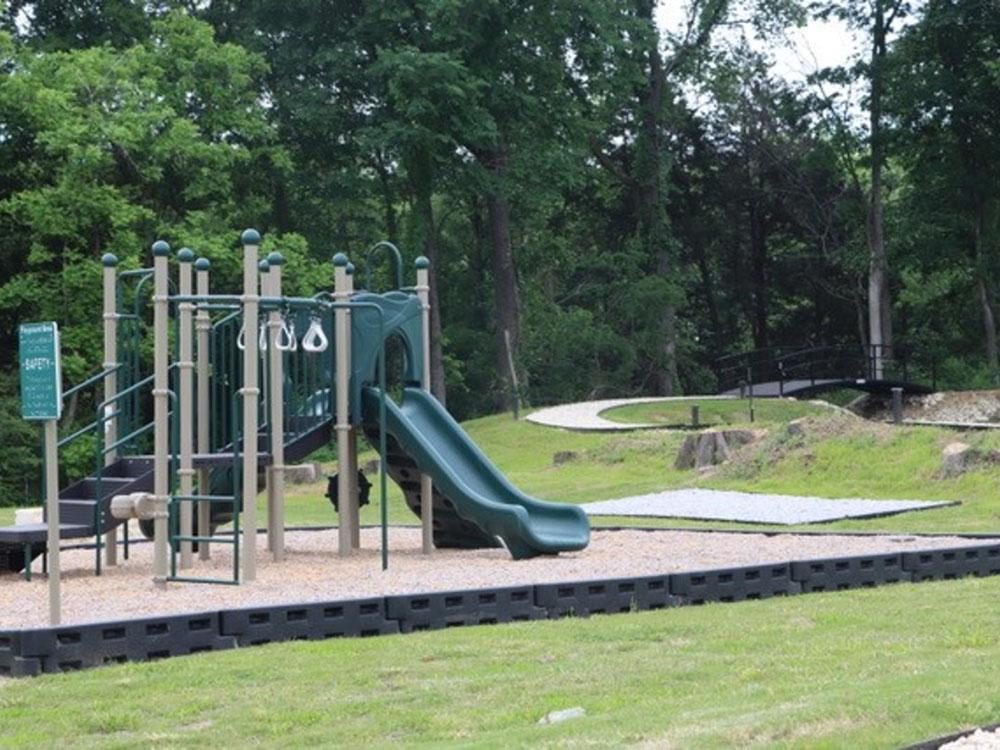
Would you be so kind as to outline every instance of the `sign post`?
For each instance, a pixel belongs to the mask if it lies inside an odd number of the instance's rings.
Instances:
[[[19,357],[22,415],[25,420],[44,422],[44,449],[50,625],[60,625],[61,617],[59,512],[58,493],[58,423],[62,410],[62,398],[59,335],[57,324],[53,322],[21,324],[19,331]]]

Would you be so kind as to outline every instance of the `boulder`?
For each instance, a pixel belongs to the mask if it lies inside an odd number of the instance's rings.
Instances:
[[[730,430],[709,430],[687,435],[679,450],[673,466],[678,469],[701,469],[723,463],[729,460],[737,449],[753,442],[766,435],[766,430],[732,429]]]
[[[559,451],[553,454],[553,465],[559,465],[577,460],[580,455],[575,451]]]
[[[942,477],[954,477],[965,473],[979,457],[978,452],[969,445],[961,442],[954,442],[947,445],[942,452],[942,461],[940,473]]]
[[[689,469],[694,467],[698,444],[698,434],[687,435],[678,452],[674,465],[676,469]]]
[[[317,481],[317,465],[313,463],[305,463],[305,464],[286,466],[284,473],[285,481],[291,484],[308,484]]]
[[[43,508],[39,507],[31,507],[29,508],[19,508],[15,510],[15,525],[23,525],[38,524],[43,522]]]
[[[787,431],[790,436],[797,437],[801,437],[805,436],[805,431],[807,418],[803,417],[790,421],[787,425]]]

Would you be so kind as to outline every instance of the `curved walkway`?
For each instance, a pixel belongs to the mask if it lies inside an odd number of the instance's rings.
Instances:
[[[624,423],[607,420],[599,415],[603,412],[617,407],[637,404],[697,400],[729,400],[737,397],[730,395],[708,396],[650,397],[608,399],[574,403],[545,408],[527,415],[527,420],[540,425],[580,431],[629,431],[643,429],[667,429],[670,425],[647,423]]]

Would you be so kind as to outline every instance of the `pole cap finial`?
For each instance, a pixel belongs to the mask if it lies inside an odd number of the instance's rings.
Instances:
[[[337,253],[333,259],[333,265],[336,267],[346,267],[348,264],[348,259],[346,255],[342,253]]]
[[[415,265],[416,269],[420,270],[424,270],[429,269],[430,265],[429,259],[425,256],[421,256],[417,257],[415,261]]]
[[[258,270],[262,273],[268,273],[270,270],[270,265],[267,259],[263,259],[258,262]]]
[[[170,247],[168,243],[162,240],[158,240],[152,244],[152,252],[155,257],[161,257],[168,256],[170,251]]]
[[[117,266],[118,262],[118,258],[112,253],[106,253],[101,257],[102,266],[110,268]]]
[[[351,276],[354,275],[356,269],[354,263],[348,262],[345,270],[346,270],[347,275]]]
[[[195,254],[191,249],[187,247],[182,247],[178,252],[177,258],[179,262],[184,263],[188,263],[192,262],[195,258]]]
[[[241,241],[244,246],[249,245],[259,245],[261,240],[261,235],[256,229],[248,228],[241,233]]]
[[[267,257],[267,262],[272,266],[279,266],[284,263],[284,259],[280,252],[272,251]]]
[[[195,266],[196,271],[207,271],[211,268],[211,263],[209,259],[204,257],[199,257],[195,262]]]

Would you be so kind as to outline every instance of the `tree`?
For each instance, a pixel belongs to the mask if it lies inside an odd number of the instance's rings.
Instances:
[[[921,213],[910,220],[928,246],[919,249],[923,272],[946,265],[952,273],[961,268],[980,315],[986,359],[992,380],[1000,378],[997,336],[995,287],[1000,264],[1000,89],[995,62],[1000,56],[1000,28],[996,21],[996,4],[974,0],[931,0],[921,19],[904,33],[891,60],[893,89],[891,106],[900,126],[899,148],[915,181],[909,200],[912,213]]]
[[[884,125],[884,108],[886,61],[889,51],[888,40],[896,28],[911,11],[910,0],[867,0],[860,2],[848,0],[815,3],[819,18],[835,17],[844,21],[852,28],[863,32],[869,41],[869,52],[866,60],[857,64],[852,71],[828,71],[834,80],[844,80],[849,77],[863,77],[868,83],[867,113],[868,117],[868,160],[869,174],[867,194],[868,208],[866,226],[869,251],[868,286],[868,343],[875,359],[876,376],[882,373],[882,358],[892,356],[893,339],[892,318],[892,303],[889,285],[889,265],[885,234],[884,201],[885,197],[884,174],[887,158],[887,138]],[[852,163],[850,170],[857,169]]]

